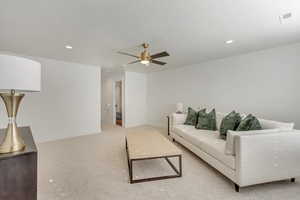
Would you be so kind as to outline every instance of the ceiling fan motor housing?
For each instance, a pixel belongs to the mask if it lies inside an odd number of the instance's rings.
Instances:
[[[143,43],[142,45],[146,50],[149,46],[149,44],[147,43]]]
[[[148,50],[147,52],[146,50],[142,52],[141,55],[141,60],[145,60],[149,61],[150,60],[150,56]]]

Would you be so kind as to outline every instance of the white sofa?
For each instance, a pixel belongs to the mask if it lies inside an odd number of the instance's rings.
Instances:
[[[225,153],[226,142],[228,141],[219,138],[219,132],[195,129],[194,126],[184,125],[186,114],[172,114],[170,124],[170,136],[176,141],[181,144],[194,153],[235,183],[236,192],[241,187],[280,180],[289,179],[294,182],[296,177],[300,177],[300,131],[294,130],[294,123],[284,123],[261,119],[259,120],[263,129],[269,130],[251,131],[245,131],[240,134],[234,131],[227,131],[233,139],[234,154],[232,156]],[[219,130],[221,121],[226,114],[217,113],[217,126]]]

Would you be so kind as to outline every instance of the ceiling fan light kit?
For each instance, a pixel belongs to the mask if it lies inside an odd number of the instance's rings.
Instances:
[[[141,60],[140,63],[142,64],[147,65],[151,62],[148,60]]]
[[[148,50],[149,44],[145,43],[143,43],[142,46],[144,49],[143,53],[142,51],[140,55],[141,56],[137,56],[129,53],[123,52],[117,52],[120,54],[129,56],[134,57],[139,59],[135,61],[133,61],[127,64],[129,64],[140,63],[148,66],[151,62],[152,63],[159,65],[164,65],[168,63],[166,63],[161,61],[155,60],[153,59],[169,56],[169,52],[168,54],[166,51],[151,55],[150,54]]]

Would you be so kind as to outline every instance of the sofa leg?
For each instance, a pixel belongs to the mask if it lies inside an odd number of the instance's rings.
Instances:
[[[295,182],[295,178],[291,178],[291,182]]]
[[[175,140],[176,139],[172,138],[172,141],[175,142]]]
[[[239,192],[240,188],[240,186],[236,184],[235,185],[235,191],[238,192]]]

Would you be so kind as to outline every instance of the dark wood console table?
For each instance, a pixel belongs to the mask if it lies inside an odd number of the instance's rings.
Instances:
[[[20,127],[19,130],[20,135],[23,139],[26,145],[26,147],[24,151],[6,154],[0,154],[0,199],[11,200],[37,200],[37,149],[33,139],[30,127]],[[4,131],[6,130],[0,129],[0,141],[2,141],[4,137]]]

